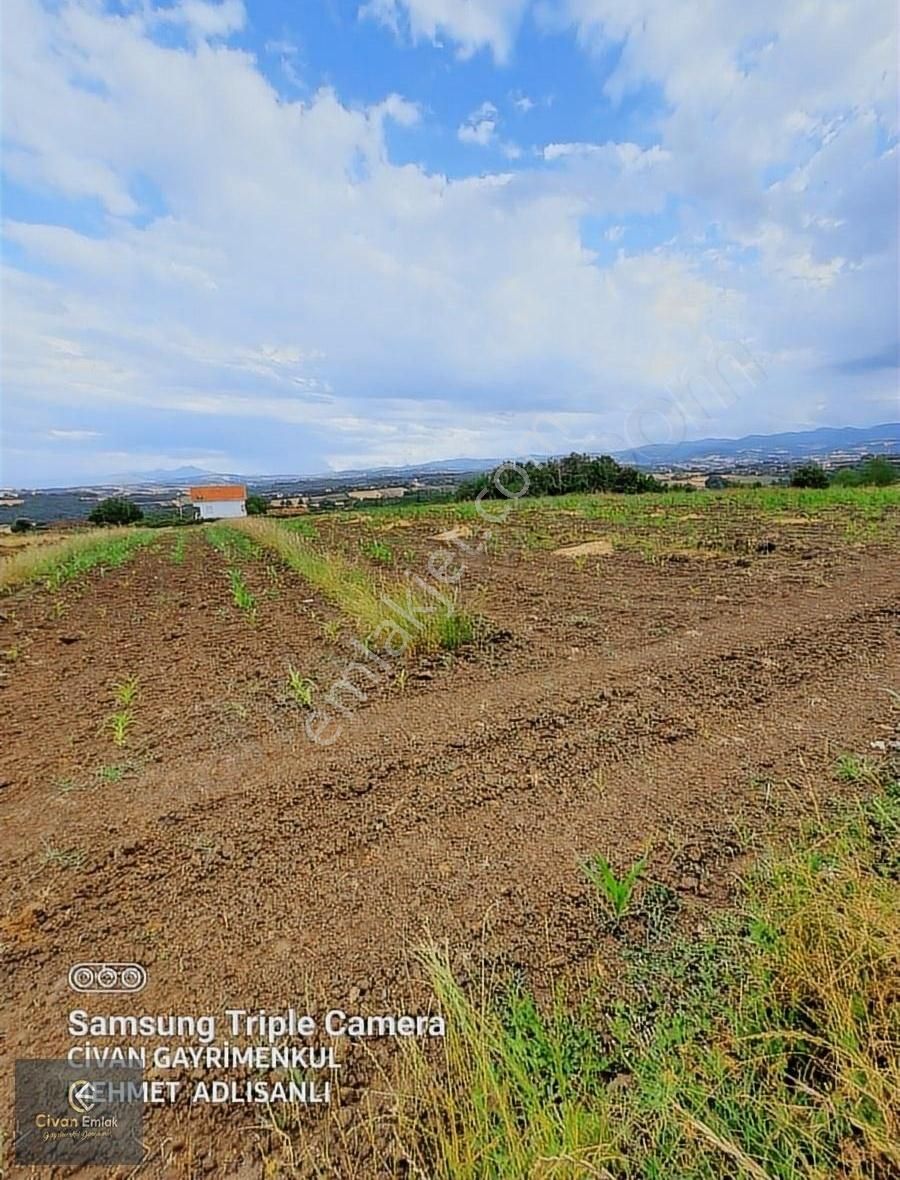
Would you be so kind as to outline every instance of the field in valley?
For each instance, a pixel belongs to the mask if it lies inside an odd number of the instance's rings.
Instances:
[[[575,497],[485,505],[493,520],[464,504],[105,534],[0,555],[0,653],[2,878],[0,1023],[7,1060],[65,1054],[69,966],[82,960],[139,961],[149,972],[139,1012],[247,1010],[447,1011],[455,1035],[420,1055],[376,1040],[344,1048],[340,1090],[331,1109],[159,1108],[148,1115],[146,1176],[402,1176],[889,1176],[897,1166],[890,1085],[897,1044],[880,1043],[853,1117],[831,1108],[816,1158],[791,1156],[790,1131],[749,1128],[682,1091],[653,1142],[668,1066],[640,1093],[655,1004],[620,997],[630,970],[651,971],[721,932],[771,846],[787,850],[810,822],[823,832],[856,807],[894,807],[900,688],[900,491],[888,488]],[[888,873],[872,870],[891,824],[870,822],[846,854],[882,888],[896,887],[896,850]],[[471,1065],[492,1054],[553,1079],[533,1092],[494,1064]],[[618,997],[639,1023],[612,1046],[608,1008]],[[601,1120],[588,1098],[602,1091],[624,1105]],[[477,1097],[488,1075],[499,1098],[489,1117]],[[10,1072],[3,1073],[3,1126],[12,1126]],[[89,1010],[135,1012],[135,1001],[117,998]]]

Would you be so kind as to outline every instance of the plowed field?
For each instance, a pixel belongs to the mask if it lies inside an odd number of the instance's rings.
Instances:
[[[69,967],[82,960],[138,961],[150,975],[140,999],[83,997],[77,1003],[92,1012],[220,1012],[227,1008],[375,1013],[430,1010],[415,951],[428,940],[446,943],[464,972],[486,962],[523,971],[539,991],[561,974],[616,972],[616,944],[598,933],[578,860],[600,849],[622,865],[647,853],[654,878],[678,894],[682,927],[701,926],[729,897],[735,876],[762,837],[855,790],[829,774],[838,755],[892,740],[889,689],[900,685],[900,583],[896,502],[869,531],[855,536],[842,514],[807,518],[755,508],[723,519],[688,508],[661,530],[652,514],[634,528],[555,509],[514,516],[466,566],[460,593],[484,622],[476,643],[410,658],[342,716],[341,737],[326,748],[307,739],[308,711],[286,691],[290,666],[323,693],[355,655],[337,609],[274,554],[245,557],[238,563],[256,606],[242,611],[229,589],[230,560],[192,529],[181,554],[168,533],[116,570],[92,573],[53,592],[29,586],[0,600],[2,755],[0,786],[3,981],[0,1020],[7,1059],[63,1056],[68,1049]],[[332,1110],[301,1111],[280,1135],[260,1108],[177,1104],[148,1113],[147,1176],[256,1175],[291,1136],[297,1161],[333,1120],[345,1146],[333,1176],[391,1175],[390,1135],[366,1116],[393,1051],[388,1040],[349,1046]],[[376,571],[359,538],[376,536],[391,549],[394,568],[420,569],[454,520],[373,516],[320,522],[318,541]],[[127,733],[118,745],[110,728],[116,688],[130,679],[137,685]],[[606,537],[613,552],[556,552]],[[4,1070],[4,1124],[11,1125],[11,1072]]]

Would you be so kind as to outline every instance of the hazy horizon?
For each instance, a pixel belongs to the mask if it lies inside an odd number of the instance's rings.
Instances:
[[[204,476],[215,475],[262,480],[283,478],[308,480],[349,475],[360,471],[393,470],[402,471],[406,466],[413,469],[457,463],[490,463],[520,460],[525,458],[542,459],[553,458],[550,453],[531,452],[528,456],[509,454],[490,456],[441,456],[410,465],[374,464],[361,468],[328,468],[320,470],[279,469],[261,470],[243,470],[204,468],[189,463],[168,467],[148,467],[131,471],[116,472],[97,479],[70,482],[58,481],[41,484],[6,484],[0,486],[19,491],[49,491],[81,486],[115,486],[120,482],[140,483],[142,477],[158,483],[165,476],[177,477],[182,473],[190,471]],[[794,434],[802,435],[809,432],[775,432],[765,435],[707,437],[682,440],[688,444],[723,442],[733,443],[756,437],[771,438]],[[814,430],[831,430],[838,431],[894,428],[900,432],[900,421],[873,424],[871,428],[848,425],[818,427]],[[628,458],[639,465],[641,460]]]

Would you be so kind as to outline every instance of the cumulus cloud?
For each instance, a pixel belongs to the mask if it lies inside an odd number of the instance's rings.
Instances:
[[[649,81],[666,99],[655,142],[554,142],[508,171],[454,179],[390,157],[390,125],[414,126],[422,117],[416,95],[385,94],[366,106],[353,106],[327,87],[290,102],[274,90],[251,55],[226,41],[244,15],[240,5],[178,5],[188,44],[174,47],[160,34],[159,11],[146,5],[118,15],[89,0],[48,9],[35,0],[7,0],[3,103],[6,173],[20,184],[55,196],[64,212],[46,222],[7,219],[3,356],[7,461],[21,479],[58,461],[49,431],[116,431],[115,443],[95,459],[116,472],[145,439],[154,453],[179,453],[147,437],[153,422],[192,455],[219,452],[223,468],[321,469],[331,463],[412,462],[452,453],[500,454],[627,445],[636,413],[707,372],[729,348],[749,349],[764,379],[726,407],[689,420],[688,433],[721,433],[893,416],[896,385],[886,366],[848,367],[859,358],[892,356],[896,338],[896,131],[889,93],[890,22],[866,0],[853,20],[827,0],[819,29],[805,9],[725,0],[704,23],[650,0],[566,0],[559,12],[586,45],[621,43],[621,60],[606,84],[610,101]],[[418,38],[445,36],[466,54],[482,47],[507,60],[524,4],[379,3]],[[463,125],[459,138],[503,150],[497,110],[488,103]],[[668,231],[638,250],[631,220],[664,220]],[[90,234],[64,216],[69,202],[98,210]],[[597,255],[603,241],[618,245],[614,261]]]
[[[360,9],[361,15],[377,19],[400,35],[405,32],[415,41],[423,40],[438,43],[443,35],[454,43],[460,56],[467,57],[482,49],[489,49],[497,63],[509,60],[517,30],[531,0],[369,0]]]
[[[245,22],[246,14],[242,0],[222,0],[218,3],[211,3],[204,0],[181,0],[170,7],[151,10],[150,15],[154,21],[183,25],[196,39],[208,39],[218,37],[226,37],[242,28]]]

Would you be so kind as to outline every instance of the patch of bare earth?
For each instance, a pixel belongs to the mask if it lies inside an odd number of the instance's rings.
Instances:
[[[900,584],[885,551],[849,550],[821,561],[773,555],[750,562],[652,561],[619,552],[579,568],[553,555],[486,557],[468,569],[466,586],[501,637],[494,646],[443,666],[410,691],[375,694],[347,723],[342,741],[327,750],[309,743],[292,713],[271,710],[271,689],[253,690],[285,653],[312,670],[323,657],[320,606],[298,581],[261,607],[253,627],[232,607],[217,559],[198,548],[180,569],[150,554],[71,597],[64,622],[47,620],[39,597],[22,601],[15,619],[29,652],[0,695],[13,727],[2,805],[4,878],[2,1023],[9,1057],[50,1056],[66,1050],[67,970],[79,959],[139,960],[150,974],[139,1008],[148,1012],[221,1012],[225,1007],[380,1012],[428,1007],[413,952],[426,939],[448,940],[464,971],[482,959],[523,969],[541,989],[554,974],[615,972],[617,947],[601,935],[577,861],[600,850],[622,865],[646,851],[653,877],[676,892],[683,928],[701,926],[729,894],[734,873],[760,833],[798,817],[848,789],[829,780],[835,757],[888,735],[891,688],[900,681]],[[257,1175],[262,1152],[276,1150],[252,1109],[181,1105],[148,1114],[148,1176]],[[146,753],[139,778],[50,799],[48,778],[110,756],[97,735],[105,686],[120,669],[140,676]],[[375,1129],[362,1112],[389,1048],[372,1042],[343,1050],[338,1177],[391,1175],[388,1131]],[[197,706],[216,681],[249,710],[234,733]],[[49,830],[55,843],[86,848],[85,863],[68,868],[42,858]],[[324,1115],[307,1112],[296,1135],[319,1146],[325,1142]],[[108,1000],[91,1010],[131,1011],[134,1004]],[[33,736],[49,709],[53,723]],[[63,644],[61,629],[83,636]]]

